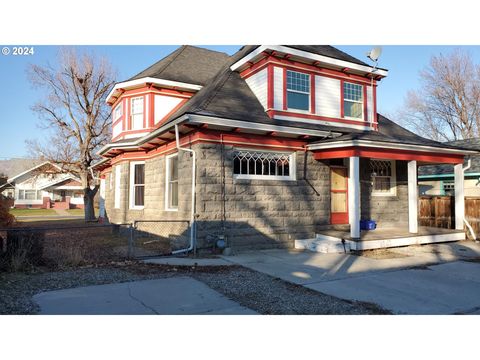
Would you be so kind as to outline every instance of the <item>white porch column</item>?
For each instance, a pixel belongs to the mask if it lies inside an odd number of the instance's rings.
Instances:
[[[408,202],[409,224],[409,233],[418,233],[418,198],[417,175],[417,161],[413,160],[408,162]]]
[[[348,190],[349,188],[348,201],[349,219],[350,227],[350,236],[353,238],[360,238],[360,168],[359,157],[355,156],[349,158],[349,167]]]
[[[454,167],[454,181],[455,203],[455,228],[458,230],[464,230],[464,224],[463,226],[465,208],[464,191],[464,175],[463,164],[455,164]]]

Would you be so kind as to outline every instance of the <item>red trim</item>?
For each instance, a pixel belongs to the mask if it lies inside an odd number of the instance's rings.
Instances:
[[[269,56],[259,61],[252,66],[240,72],[241,78],[247,78],[266,67],[274,64],[291,69],[296,71],[301,70],[318,74],[328,77],[347,80],[351,82],[362,84],[370,84],[371,79],[363,76],[352,74],[347,74],[340,71],[318,67],[290,60]]]
[[[315,74],[310,74],[310,93],[311,98],[310,103],[310,110],[312,114],[314,114],[316,113],[316,109],[315,96],[316,96],[315,89]]]
[[[267,68],[267,109],[273,109],[274,107],[274,78],[273,74],[274,70],[272,65],[269,65]]]
[[[368,127],[369,123],[365,121],[361,120],[352,120],[336,118],[332,118],[313,114],[298,113],[291,111],[286,112],[282,111],[273,110],[269,113],[273,116],[278,115],[286,116],[303,118],[315,120],[334,122],[349,124]]]
[[[432,163],[443,163],[458,164],[463,163],[464,156],[462,155],[445,154],[441,153],[425,152],[378,148],[366,147],[356,147],[348,146],[343,148],[335,149],[317,150],[313,151],[315,160],[339,158],[343,158],[355,156],[370,158],[375,158],[397,160],[414,160]]]
[[[340,82],[340,116],[343,120],[344,116],[344,82],[342,79]]]
[[[372,90],[373,92],[373,106],[374,120],[373,118],[374,126],[375,130],[378,130],[378,126],[377,111],[376,91],[376,85],[374,85]]]
[[[143,100],[143,128],[145,129],[147,126],[147,122],[146,103],[147,95],[143,95],[145,96],[142,96]]]
[[[149,100],[149,108],[150,106],[149,113],[149,127],[153,127],[154,125],[154,113],[155,109],[154,104],[155,96],[153,93],[149,93],[151,94],[148,94]]]
[[[348,208],[348,171],[346,167],[340,166],[330,166],[330,192],[333,193],[345,193],[346,195],[346,200],[345,198],[346,203],[346,207],[347,211],[345,212],[335,212],[335,214],[332,210],[330,213],[330,220],[331,224],[347,224],[349,223]],[[331,189],[331,176],[332,168],[337,168],[344,169],[345,171],[345,177],[344,175],[345,183],[345,190],[335,190]]]
[[[129,96],[126,100],[128,105],[128,116],[129,114],[127,121],[127,125],[126,130],[130,130],[132,127],[131,109],[131,99]]]
[[[369,119],[367,110],[367,90],[366,86],[363,86],[363,103],[364,101],[363,107],[364,117],[363,115],[364,120],[366,120],[372,122],[374,121],[371,119]]]
[[[285,68],[283,68],[283,110],[287,110],[288,109],[287,98],[287,69]]]

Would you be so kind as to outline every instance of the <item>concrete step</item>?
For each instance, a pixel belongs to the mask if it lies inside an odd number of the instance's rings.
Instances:
[[[295,248],[298,249],[309,250],[314,252],[325,253],[342,253],[350,251],[350,243],[348,242],[345,243],[345,248],[342,243],[341,239],[329,236],[321,235],[319,234],[313,239],[295,240]]]

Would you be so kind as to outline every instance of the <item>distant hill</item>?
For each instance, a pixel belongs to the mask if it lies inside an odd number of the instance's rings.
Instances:
[[[15,158],[4,160],[0,160],[0,176],[5,175],[10,178],[23,172],[43,162],[42,160],[37,159]]]

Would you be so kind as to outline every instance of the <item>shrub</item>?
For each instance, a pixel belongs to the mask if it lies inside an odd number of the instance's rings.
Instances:
[[[11,214],[9,212],[9,207],[7,203],[4,199],[0,199],[0,228],[4,228],[13,226],[15,222],[15,217]]]

